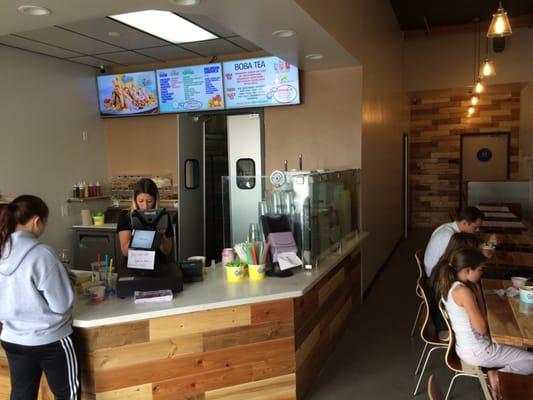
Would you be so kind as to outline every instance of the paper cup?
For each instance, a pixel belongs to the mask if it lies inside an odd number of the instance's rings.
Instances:
[[[259,265],[249,265],[248,268],[249,276],[251,280],[261,280],[265,278],[265,267],[264,263]]]
[[[244,267],[245,266],[241,265],[240,266],[230,267],[226,266],[226,275],[227,281],[232,282],[239,282],[243,280],[244,278]]]
[[[533,286],[524,286],[519,289],[520,297],[520,301],[527,304],[533,304]]]
[[[93,286],[88,289],[90,295],[90,299],[91,303],[99,303],[104,301],[105,297],[105,286],[101,285],[97,286]]]

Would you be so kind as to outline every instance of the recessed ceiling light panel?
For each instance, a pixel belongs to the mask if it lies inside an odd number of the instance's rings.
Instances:
[[[318,53],[313,53],[311,54],[307,54],[305,57],[310,60],[319,60],[323,58],[324,56],[322,54]]]
[[[200,4],[201,2],[201,0],[169,0],[170,3],[174,5],[181,6],[196,6]]]
[[[147,10],[145,11],[109,16],[113,19],[175,44],[194,42],[215,39],[218,37],[197,25],[171,12],[155,10]]]
[[[121,34],[119,32],[113,31],[111,31],[107,33],[109,35],[107,36],[114,37],[119,37]]]
[[[288,29],[284,29],[280,30],[277,30],[272,33],[272,36],[282,38],[286,38],[294,36],[296,33],[295,31]]]
[[[31,5],[22,5],[18,7],[18,11],[23,14],[25,15],[34,16],[43,16],[51,14],[51,10],[48,9],[43,7]]]

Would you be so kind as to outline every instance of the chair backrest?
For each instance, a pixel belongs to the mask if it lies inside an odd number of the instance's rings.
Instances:
[[[463,372],[463,368],[462,363],[456,352],[455,347],[456,342],[454,332],[452,328],[450,320],[445,305],[444,300],[441,298],[439,302],[439,309],[444,319],[448,329],[449,333],[448,346],[446,351],[445,360],[446,364],[452,371],[459,372]]]
[[[429,400],[444,400],[445,398],[443,393],[441,389],[438,385],[434,377],[434,375],[430,375],[428,382],[428,386],[427,393],[428,391]]]
[[[442,345],[443,343],[438,337],[435,332],[435,330],[431,322],[430,316],[431,316],[429,299],[430,293],[425,280],[421,278],[419,285],[421,297],[424,305],[423,310],[423,316],[421,328],[420,333],[422,340],[428,343],[435,345]]]
[[[423,263],[423,259],[425,251],[425,249],[420,249],[415,252],[415,260],[416,260],[419,272],[419,280],[424,278],[425,276],[424,266]]]

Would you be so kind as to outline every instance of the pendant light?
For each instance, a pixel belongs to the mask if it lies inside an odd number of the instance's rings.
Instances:
[[[480,78],[485,78],[495,76],[496,74],[494,63],[494,62],[489,60],[488,56],[489,50],[489,46],[488,44],[489,40],[487,37],[486,42],[486,55],[484,60],[481,65],[479,73]]]
[[[475,108],[473,106],[469,106],[471,107],[468,107],[467,114],[468,117],[471,117],[475,112]]]
[[[472,106],[476,106],[477,105],[479,101],[479,97],[474,94],[473,94],[471,98],[471,104]]]
[[[487,38],[503,37],[512,35],[512,31],[510,23],[507,14],[502,6],[502,2],[500,0],[499,5],[496,13],[493,15],[492,20],[487,33]]]
[[[475,85],[474,90],[476,94],[482,93],[484,90],[484,86],[481,81],[482,80],[478,79]]]

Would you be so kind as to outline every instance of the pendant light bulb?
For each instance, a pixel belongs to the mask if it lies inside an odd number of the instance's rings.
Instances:
[[[500,0],[499,6],[497,12],[493,15],[492,20],[487,33],[487,38],[503,37],[512,35],[512,31],[510,23],[507,14],[502,6],[502,2]]]
[[[473,106],[477,105],[479,101],[479,97],[475,95],[474,94],[471,98],[471,105]]]
[[[496,75],[495,67],[494,66],[494,62],[489,60],[486,58],[483,62],[480,69],[480,77],[484,78],[491,77]]]
[[[468,107],[467,115],[469,116],[469,117],[473,115],[475,111],[475,108],[472,106]]]
[[[483,92],[484,88],[484,87],[481,81],[479,80],[478,80],[474,88],[475,93],[479,94],[479,93]]]

